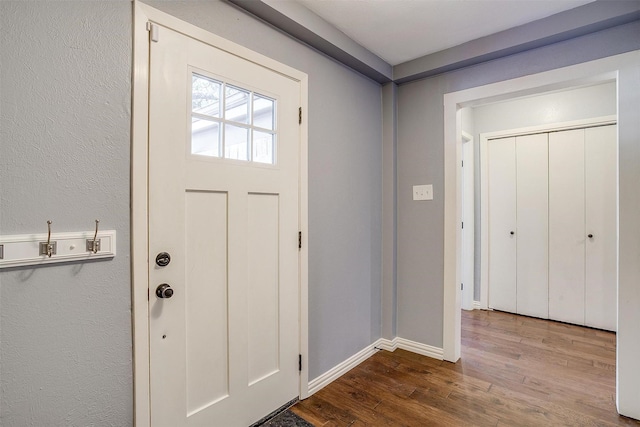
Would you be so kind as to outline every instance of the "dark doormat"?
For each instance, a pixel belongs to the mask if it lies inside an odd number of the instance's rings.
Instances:
[[[314,427],[313,425],[300,417],[294,413],[289,409],[287,409],[276,416],[267,421],[262,424],[259,424],[260,427]]]

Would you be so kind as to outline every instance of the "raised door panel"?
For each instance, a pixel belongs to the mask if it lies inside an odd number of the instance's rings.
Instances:
[[[556,132],[549,133],[549,318],[575,324],[584,324],[585,302],[585,206],[584,151],[584,129]]]
[[[505,138],[488,141],[489,180],[489,308],[511,312],[516,312],[516,173],[515,138]]]
[[[516,138],[517,198],[517,229],[516,234],[517,248],[516,252],[517,278],[517,313],[542,318],[548,318],[548,163],[548,134],[529,135]]]
[[[586,274],[585,293],[585,325],[615,331],[617,324],[617,273],[616,269],[617,247],[617,151],[616,125],[585,129],[586,207]]]

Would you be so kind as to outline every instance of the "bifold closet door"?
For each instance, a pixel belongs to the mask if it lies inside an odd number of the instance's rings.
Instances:
[[[516,171],[515,138],[504,138],[489,141],[488,145],[489,192],[488,196],[489,204],[489,308],[516,313]]]
[[[584,324],[585,313],[585,158],[584,129],[549,133],[549,318],[575,324]]]
[[[548,159],[548,133],[523,136],[516,138],[517,211],[516,252],[517,313],[542,318],[548,318]]]
[[[617,147],[616,125],[585,129],[586,207],[586,249],[585,316],[585,325],[615,331],[617,327],[617,273],[616,269],[617,247]]]

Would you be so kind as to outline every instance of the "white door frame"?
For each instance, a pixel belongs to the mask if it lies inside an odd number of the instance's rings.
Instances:
[[[237,56],[275,71],[299,82],[301,87],[300,104],[302,108],[302,123],[300,127],[299,222],[303,238],[302,247],[299,252],[300,350],[303,360],[300,376],[299,397],[305,398],[309,396],[308,383],[308,350],[308,244],[306,238],[308,234],[308,116],[308,75],[199,28],[135,0],[133,5],[134,11],[133,93],[132,120],[131,178],[131,225],[133,358],[134,376],[134,422],[136,426],[150,426],[150,397],[148,292],[149,288],[148,273],[148,142],[149,106],[148,102],[149,80],[149,34],[146,23],[152,22],[169,28]]]
[[[461,250],[462,264],[461,281],[464,285],[463,292],[462,308],[466,310],[473,310],[475,307],[474,295],[475,291],[475,280],[474,276],[475,260],[475,252],[474,248],[475,242],[475,226],[474,228],[475,217],[474,213],[475,209],[475,181],[474,162],[475,158],[474,149],[474,140],[473,135],[461,130],[463,150],[464,172],[464,180],[462,183],[464,190],[464,197],[463,208],[467,215],[463,215],[464,221],[464,238],[462,243],[467,250]]]
[[[617,115],[606,116],[563,122],[510,129],[488,132],[480,134],[480,163],[481,199],[480,203],[481,215],[481,235],[480,239],[481,249],[480,253],[481,261],[480,288],[480,308],[484,309],[488,309],[489,288],[489,265],[488,260],[489,254],[488,233],[489,229],[488,218],[489,213],[488,192],[488,140],[495,139],[522,136],[530,134],[582,128],[594,126],[617,124]]]
[[[461,302],[459,290],[460,267],[458,254],[461,249],[461,234],[459,226],[461,217],[461,179],[460,175],[461,145],[461,108],[475,106],[533,94],[616,80],[618,88],[618,131],[620,147],[619,163],[623,157],[623,148],[633,154],[633,147],[628,143],[629,131],[639,128],[634,121],[635,115],[632,86],[637,81],[640,50],[626,53],[523,77],[450,93],[444,94],[444,176],[445,180],[444,199],[444,263],[443,354],[444,360],[455,362],[460,358],[461,344]],[[618,410],[621,414],[637,418],[640,414],[637,404],[639,372],[635,369],[640,340],[635,329],[620,330],[617,335],[617,367],[616,395]],[[635,284],[634,270],[629,266],[630,260],[625,258],[625,264],[619,263],[618,310],[618,325],[637,324],[639,316],[636,309],[637,300],[629,301],[620,297],[621,292],[629,298],[630,283]],[[619,242],[618,252],[621,259],[626,249],[633,254],[635,249],[627,240]],[[625,210],[638,199],[625,188],[628,200],[624,200]],[[619,174],[629,174],[630,164],[625,160],[624,167],[619,167]],[[618,215],[626,217],[629,226],[628,213],[623,209]],[[636,231],[630,230],[630,236]]]

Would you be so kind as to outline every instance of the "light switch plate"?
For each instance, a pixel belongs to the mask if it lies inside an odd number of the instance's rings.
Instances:
[[[413,200],[433,200],[433,185],[413,185]]]

